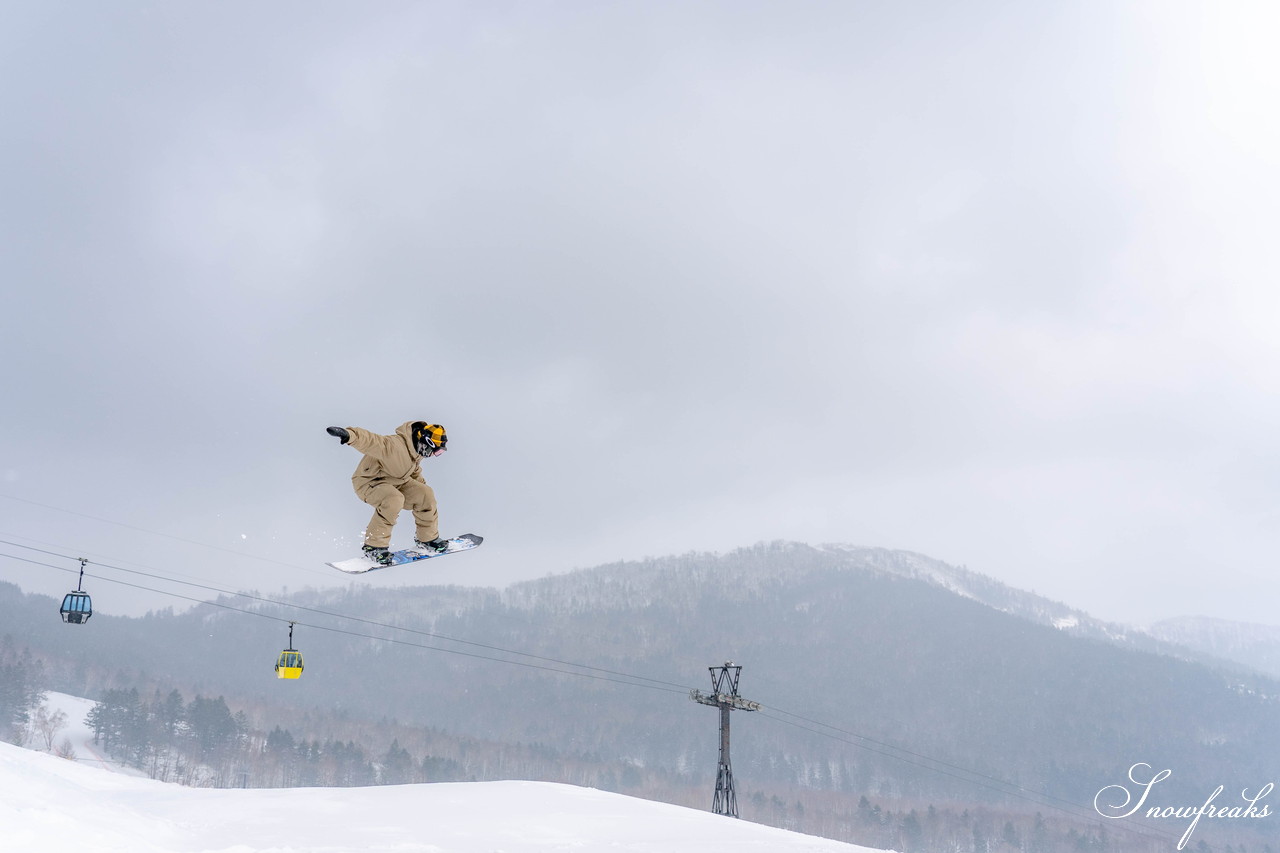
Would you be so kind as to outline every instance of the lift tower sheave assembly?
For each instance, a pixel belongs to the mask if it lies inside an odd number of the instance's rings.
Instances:
[[[709,667],[714,691],[708,694],[698,690],[691,691],[691,699],[699,703],[720,708],[720,735],[719,762],[716,786],[712,809],[714,813],[738,818],[738,810],[730,760],[730,714],[731,710],[757,711],[761,709],[761,704],[739,697],[738,686],[741,668],[730,661],[719,667]]]

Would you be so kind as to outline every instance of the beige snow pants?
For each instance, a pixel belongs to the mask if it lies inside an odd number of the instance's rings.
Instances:
[[[365,531],[365,545],[377,547],[389,547],[393,528],[402,509],[408,509],[414,512],[416,539],[426,542],[438,537],[438,514],[435,494],[431,487],[415,480],[411,480],[397,487],[387,483],[382,483],[357,493],[361,500],[373,506],[375,511]]]

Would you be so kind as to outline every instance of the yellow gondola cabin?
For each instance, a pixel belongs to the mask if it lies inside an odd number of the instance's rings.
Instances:
[[[275,666],[278,678],[296,679],[301,676],[303,669],[303,657],[300,651],[290,649],[282,651]]]
[[[287,649],[281,652],[275,665],[277,677],[283,679],[297,679],[301,676],[304,666],[303,656],[301,652],[293,648],[293,630],[294,622],[289,622],[289,645]]]

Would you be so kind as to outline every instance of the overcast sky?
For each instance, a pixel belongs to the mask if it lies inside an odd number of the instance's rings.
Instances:
[[[1269,3],[715,2],[8,3],[0,33],[0,539],[205,584],[264,592],[352,583],[322,563],[355,554],[369,512],[349,487],[358,454],[324,434],[326,425],[354,425],[385,433],[413,418],[446,424],[451,450],[424,468],[440,499],[443,532],[486,535],[480,552],[359,579],[378,586],[430,580],[491,585],[600,563],[790,539],[911,549],[1114,619],[1139,623],[1192,612],[1278,625],[1280,215],[1280,16]],[[93,579],[93,574],[203,598],[206,592],[90,567],[98,609],[122,614],[185,602]],[[54,595],[75,582],[65,573],[0,556],[0,579]],[[0,552],[70,568],[74,562],[4,544]],[[395,531],[398,545],[413,535],[407,513]]]

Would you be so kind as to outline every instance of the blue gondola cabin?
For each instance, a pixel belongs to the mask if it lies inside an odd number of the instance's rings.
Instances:
[[[72,624],[81,624],[88,620],[92,614],[91,598],[89,594],[81,591],[74,591],[67,594],[64,598],[60,611],[63,621]]]

